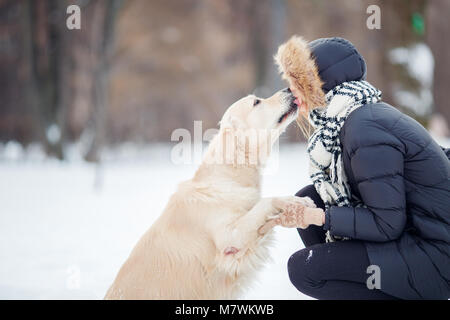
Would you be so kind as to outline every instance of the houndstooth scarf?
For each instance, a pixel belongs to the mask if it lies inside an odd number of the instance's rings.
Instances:
[[[350,113],[356,109],[364,105],[377,102],[381,100],[381,92],[366,81],[353,81],[343,83],[337,86],[326,94],[327,107],[312,110],[309,115],[309,120],[314,129],[314,133],[310,137],[307,150],[310,158],[310,176],[317,191],[324,202],[327,209],[332,205],[339,206],[343,206],[358,205],[352,199],[351,191],[348,185],[341,154],[342,151],[339,136],[340,131]],[[327,234],[327,241],[335,241],[328,231]]]

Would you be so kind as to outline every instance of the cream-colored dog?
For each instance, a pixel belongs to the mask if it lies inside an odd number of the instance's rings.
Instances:
[[[254,277],[256,271],[268,257],[267,247],[271,231],[266,222],[280,211],[274,198],[260,199],[260,171],[279,136],[296,117],[298,109],[289,90],[283,90],[264,100],[251,95],[236,102],[227,110],[222,119],[219,132],[211,142],[203,161],[192,180],[181,183],[160,217],[142,237],[121,269],[106,295],[105,299],[227,299],[236,298]],[[309,198],[285,197],[284,201],[299,201],[308,206],[315,206]]]

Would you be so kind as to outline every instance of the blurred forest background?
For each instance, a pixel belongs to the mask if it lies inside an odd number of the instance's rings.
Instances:
[[[381,89],[385,100],[418,119],[436,135],[449,136],[450,106],[446,96],[450,82],[450,22],[450,0],[153,0],[0,0],[0,144],[4,147],[13,140],[25,148],[38,145],[47,155],[61,159],[67,158],[67,146],[77,144],[83,159],[95,162],[100,159],[102,149],[129,141],[138,145],[170,141],[172,131],[177,128],[192,130],[194,120],[203,120],[203,130],[215,127],[225,109],[237,99],[249,93],[266,96],[287,85],[281,82],[272,58],[278,46],[294,33],[311,40],[322,37],[339,36],[351,40],[365,57],[368,65],[368,80]],[[81,30],[68,30],[66,9],[71,3],[81,7]],[[368,6],[373,4],[381,7],[381,30],[369,30],[366,25]],[[293,125],[283,140],[300,142],[301,136]]]

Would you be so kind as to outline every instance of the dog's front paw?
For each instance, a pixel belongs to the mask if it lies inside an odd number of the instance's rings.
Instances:
[[[279,225],[290,228],[296,227],[299,228],[306,228],[307,226],[304,220],[304,215],[305,209],[310,208],[316,208],[315,203],[308,197],[304,197],[289,196],[285,197],[279,197],[273,199],[272,204],[276,213],[269,216],[266,222],[263,226],[259,228],[258,233],[261,235],[265,233],[272,228],[277,225]]]
[[[279,197],[273,198],[272,203],[272,204],[274,208],[277,213],[286,209],[286,207],[290,205],[294,206],[299,204],[305,207],[316,208],[316,206],[314,202],[311,198],[307,197],[287,196],[283,197]]]
[[[304,205],[305,207],[316,208],[316,205],[313,200],[309,197],[294,197],[297,198],[293,201],[296,201]]]
[[[308,197],[286,196],[282,197],[275,197],[270,199],[271,210],[267,211],[266,219],[263,225],[258,228],[258,234],[261,236],[265,234],[277,225],[283,225],[280,219],[285,217],[289,218],[286,214],[293,212],[293,208],[308,207],[315,208],[316,206],[314,202]]]

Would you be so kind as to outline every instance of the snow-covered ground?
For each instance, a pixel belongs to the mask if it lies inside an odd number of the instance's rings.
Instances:
[[[59,162],[36,156],[32,159],[21,160],[20,151],[9,145],[5,159],[0,159],[0,299],[101,299],[122,264],[139,238],[158,216],[179,182],[193,176],[196,165],[174,165],[170,160],[170,146],[158,146],[138,153],[133,148],[122,150],[123,157],[110,157],[100,169],[80,161]],[[276,233],[276,242],[271,251],[273,260],[259,275],[257,282],[243,298],[250,299],[308,299],[290,284],[286,268],[287,260],[291,254],[303,247],[295,229],[277,228]],[[263,196],[291,195],[309,182],[307,174],[307,158],[304,144],[294,145],[285,145],[281,148],[278,168],[264,177]],[[126,157],[133,152],[133,156]]]

